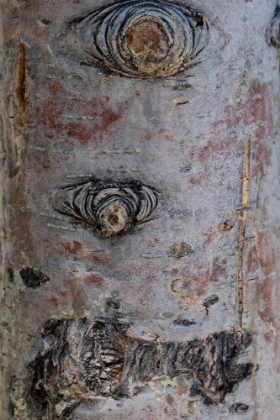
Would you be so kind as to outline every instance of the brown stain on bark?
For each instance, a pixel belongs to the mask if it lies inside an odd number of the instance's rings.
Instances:
[[[171,406],[172,406],[174,402],[174,397],[170,394],[169,393],[166,397],[166,401],[170,407]]]
[[[66,251],[73,254],[77,254],[78,251],[82,249],[82,244],[79,242],[75,240],[74,239],[73,244],[69,243],[69,242],[65,244],[62,244]]]
[[[274,287],[273,280],[269,278],[263,280],[259,286],[259,304],[260,310],[259,308],[258,313],[261,319],[265,322],[269,322],[269,323],[273,322],[274,318],[273,307],[273,291]]]
[[[267,129],[269,131],[274,129],[273,118],[273,90],[271,84],[264,83],[258,80],[254,80],[249,84],[248,92],[244,96],[247,98],[239,109],[231,105],[226,105],[224,112],[224,118],[216,121],[213,125],[214,130],[224,125],[229,129],[234,128],[238,125],[247,126],[253,123],[259,122],[263,122]]]
[[[114,105],[110,103],[110,98],[107,96],[96,98],[92,98],[89,100],[67,102],[60,99],[49,98],[42,102],[38,109],[38,121],[44,128],[46,136],[50,138],[59,137],[68,137],[79,141],[81,144],[86,145],[90,142],[101,142],[104,136],[108,135],[108,132],[115,123],[123,117],[123,112],[127,104],[126,102]]]
[[[45,301],[46,303],[57,307],[59,304],[59,299],[57,295],[52,294],[52,295],[46,298]]]
[[[156,23],[152,22],[147,22],[143,21],[129,28],[126,42],[128,48],[134,56],[141,58],[144,61],[153,63],[158,60],[162,59],[168,51],[168,43]]]
[[[227,259],[222,257],[215,257],[213,260],[211,275],[211,282],[213,282],[215,283],[225,278],[227,273]]]
[[[96,274],[92,274],[83,278],[84,282],[88,285],[90,286],[101,287],[103,283],[103,278],[100,276]]]
[[[207,175],[200,173],[201,174],[192,175],[189,179],[190,184],[195,185],[193,186],[198,186],[202,188],[205,186],[205,182],[209,179],[209,174]]]
[[[274,247],[271,238],[271,232],[269,232],[263,231],[265,232],[260,232],[258,233],[256,238],[257,242],[258,258],[260,267],[264,275],[264,276],[268,276],[274,268],[276,264],[276,255]]]
[[[246,267],[249,274],[251,273],[255,273],[256,271],[259,267],[259,259],[256,245],[255,245],[251,247],[248,253],[246,263]]]

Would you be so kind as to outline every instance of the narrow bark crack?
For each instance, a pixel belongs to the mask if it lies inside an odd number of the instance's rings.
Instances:
[[[241,205],[239,209],[237,209],[239,212],[239,229],[238,252],[238,263],[237,286],[237,308],[238,312],[239,328],[242,328],[243,322],[244,298],[244,255],[245,251],[246,231],[248,212],[250,208],[249,202],[250,196],[250,174],[251,152],[251,134],[249,134],[246,142],[245,147],[243,161],[242,178]]]

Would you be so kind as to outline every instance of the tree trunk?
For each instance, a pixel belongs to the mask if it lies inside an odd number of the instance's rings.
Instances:
[[[275,1],[257,0],[172,2],[167,0],[125,0],[113,3],[95,0],[73,1],[2,0],[1,59],[2,206],[2,370],[1,393],[3,400],[1,419],[84,420],[227,419],[242,415],[245,420],[266,420],[279,418],[279,336],[280,260],[277,256],[280,243],[280,167],[278,121],[279,94],[278,83],[279,12]]]

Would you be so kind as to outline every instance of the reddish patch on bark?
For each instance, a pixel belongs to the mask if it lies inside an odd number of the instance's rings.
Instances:
[[[227,274],[227,259],[225,258],[220,257],[216,257],[213,259],[213,263],[212,268],[210,281],[213,282],[217,282],[226,278]]]
[[[263,273],[265,276],[269,275],[274,268],[276,263],[276,257],[274,248],[273,243],[271,237],[271,232],[261,232],[257,234],[257,243],[258,257],[259,263]]]
[[[88,285],[92,286],[101,287],[103,283],[103,278],[101,276],[94,274],[92,274],[84,278],[84,282]]]
[[[182,296],[184,295],[190,297],[197,299],[199,297],[205,293],[205,288],[206,286],[209,282],[209,273],[205,273],[205,275],[193,275],[187,278],[183,281]]]
[[[69,299],[70,295],[69,291],[62,291],[61,294],[63,297],[64,298],[67,300]]]
[[[169,394],[166,396],[166,400],[169,406],[173,405],[174,401],[174,399],[171,394]]]
[[[259,305],[260,309],[259,309],[258,313],[261,319],[265,322],[272,322],[274,317],[273,314],[273,307],[272,303],[273,299],[273,280],[271,279],[266,279],[260,284],[259,293]]]
[[[104,251],[105,252],[100,251],[102,252],[99,252],[91,254],[91,260],[99,263],[100,261],[100,263],[107,262],[108,258],[109,258],[108,253]]]
[[[251,172],[253,177],[257,172],[263,172],[265,166],[270,164],[271,154],[271,148],[266,138],[273,135],[275,129],[274,118],[273,120],[275,106],[274,101],[274,93],[270,84],[266,84],[254,79],[251,84],[248,91],[247,98],[239,109],[231,105],[226,106],[224,112],[224,118],[216,121],[213,125],[213,132],[216,132],[219,127],[225,127],[226,130],[233,129],[239,126],[243,128],[248,126],[252,128],[252,132],[254,136],[253,147],[253,163]]]
[[[259,266],[258,261],[258,257],[257,250],[256,246],[252,246],[249,251],[248,254],[246,261],[246,263],[248,274],[250,273],[254,273],[258,268]]]
[[[49,85],[48,91],[51,96],[56,95],[61,91],[61,84],[58,82],[53,83],[50,87]]]
[[[48,157],[39,155],[38,153],[34,153],[33,157],[34,161],[34,163],[36,166],[36,168],[38,171],[43,170],[45,171],[50,169],[52,165],[52,163],[50,159]]]
[[[206,238],[203,243],[204,246],[208,246],[216,237],[217,232],[210,232],[203,235],[203,236],[207,237]]]
[[[270,331],[264,334],[264,338],[267,343],[271,343],[273,340],[273,331]]]
[[[97,98],[93,98],[87,101],[62,101],[51,99],[43,101],[38,112],[38,122],[45,127],[45,132],[48,137],[62,136],[66,136],[79,140],[82,144],[86,144],[91,141],[96,140],[100,140],[105,133],[107,133],[109,128],[122,117],[124,108],[126,102],[119,104],[110,104],[110,100],[108,96],[104,96]]]
[[[217,144],[215,142],[215,151],[218,152],[228,152],[229,155],[232,150],[235,150],[238,145],[238,138],[236,137],[228,137],[224,139],[223,140],[222,142]]]
[[[70,253],[77,254],[78,251],[82,248],[82,244],[81,243],[77,241],[73,241],[73,245],[71,245],[71,243],[62,244],[66,251]]]
[[[198,150],[197,154],[196,155],[196,160],[203,164],[204,164],[210,160],[211,158],[211,143],[210,141],[207,145]]]
[[[92,127],[88,127],[83,123],[76,122],[78,123],[76,123],[72,122],[67,125],[67,131],[66,133],[68,137],[79,139],[80,143],[87,144],[90,140],[92,136],[93,130],[93,128]]]
[[[51,304],[55,306],[58,306],[59,302],[59,300],[57,296],[53,295],[52,295],[47,298],[45,300],[46,303]]]
[[[225,123],[227,129],[235,128],[238,124],[245,125],[250,125],[259,122],[263,122],[267,127],[269,131],[273,128],[273,108],[272,110],[273,102],[273,98],[270,85],[257,81],[253,81],[249,89],[248,98],[240,108],[238,109],[230,105],[226,106],[224,113],[226,118],[216,121],[213,125],[214,130]]]
[[[201,174],[197,174],[199,175],[195,175],[191,176],[189,180],[190,184],[198,186],[202,186],[205,180],[205,177]]]

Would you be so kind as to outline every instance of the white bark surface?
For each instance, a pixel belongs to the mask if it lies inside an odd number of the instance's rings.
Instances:
[[[105,5],[104,1],[3,1],[2,6],[1,98],[3,179],[2,235],[3,277],[1,288],[2,306],[2,369],[3,419],[129,419],[223,419],[266,420],[279,418],[279,335],[280,261],[278,256],[280,239],[279,75],[277,49],[267,44],[265,34],[276,8],[276,2],[267,0],[206,1],[192,0],[186,4],[204,15],[212,28],[213,37],[193,66],[166,78],[125,77],[94,66],[81,64],[84,53],[78,27],[65,24],[74,17],[85,16]],[[44,348],[40,330],[49,319],[77,321],[86,317],[92,326],[101,316],[127,322],[129,338],[152,343],[187,343],[197,339],[201,340],[220,332],[252,334],[252,343],[238,355],[238,363],[252,363],[252,373],[223,398],[210,378],[205,388],[217,404],[205,405],[201,395],[192,396],[190,390],[194,380],[181,373],[172,377],[161,374],[141,383],[141,390],[132,397],[116,399],[73,386],[56,409],[56,413],[72,399],[75,403],[70,417],[46,411],[42,418],[27,407],[33,370],[26,368]],[[118,225],[114,231],[96,227],[97,214],[82,221],[55,206],[58,188],[94,181],[102,189],[134,188],[137,182],[150,189],[145,197],[156,196],[157,210],[150,204],[147,220],[131,228],[126,211],[117,200]],[[71,327],[71,354],[78,364],[79,352],[72,343],[80,341],[79,328]],[[143,193],[139,193],[134,202],[133,226]],[[111,207],[99,217],[108,224],[113,211]],[[234,411],[238,402],[249,407],[241,413]],[[68,376],[72,371],[69,362],[65,368]],[[37,284],[31,282],[35,271]]]

